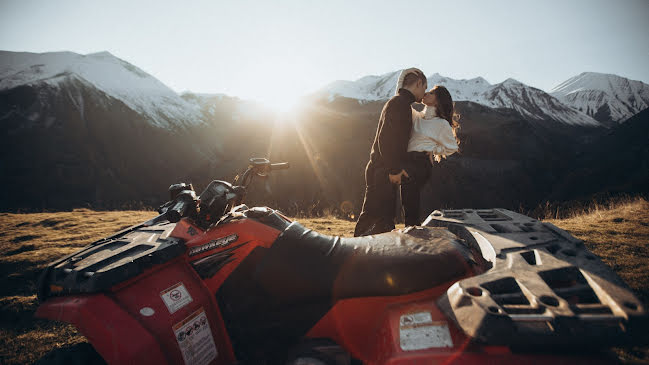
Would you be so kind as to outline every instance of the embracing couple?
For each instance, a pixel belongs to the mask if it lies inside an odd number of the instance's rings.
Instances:
[[[386,232],[394,230],[395,206],[398,190],[400,188],[406,226],[421,224],[420,209],[420,190],[428,179],[435,164],[458,150],[456,131],[458,124],[451,95],[445,87],[438,85],[427,92],[427,79],[421,70],[414,68],[402,70],[396,88],[396,93],[384,106],[380,116],[376,134],[370,153],[370,158],[365,171],[366,187],[363,205],[355,230],[355,237]],[[425,106],[421,112],[412,108],[413,102],[422,102]]]

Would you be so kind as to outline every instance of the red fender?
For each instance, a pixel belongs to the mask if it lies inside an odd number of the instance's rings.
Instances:
[[[93,295],[81,295],[50,298],[39,306],[35,314],[36,317],[71,323],[82,333],[108,364],[164,364],[169,362],[164,355],[157,340],[131,316],[106,295],[100,294]]]

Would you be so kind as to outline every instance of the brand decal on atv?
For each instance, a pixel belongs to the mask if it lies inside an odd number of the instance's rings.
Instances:
[[[160,294],[164,302],[170,313],[173,313],[193,301],[192,298],[181,281],[173,286],[164,290]]]
[[[217,357],[218,353],[215,345],[209,323],[206,316],[204,309],[200,308],[182,321],[173,325],[173,330],[184,360],[185,364],[198,364],[196,365],[208,364]]]
[[[198,233],[194,227],[190,226],[189,227],[187,231],[188,234],[192,236],[194,236]]]
[[[447,323],[442,321],[433,321],[430,312],[420,312],[416,313],[406,314],[400,317],[400,346],[403,351],[412,351],[432,348],[453,347],[453,344]]]
[[[218,248],[225,247],[234,242],[238,239],[238,234],[233,234],[228,236],[216,239],[209,242],[205,244],[191,248],[189,252],[189,256],[193,256],[213,249]]]

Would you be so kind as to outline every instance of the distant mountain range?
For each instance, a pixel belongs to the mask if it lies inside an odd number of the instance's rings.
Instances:
[[[27,85],[57,87],[63,82],[74,79],[87,84],[122,102],[158,127],[173,128],[204,123],[206,110],[201,100],[212,100],[229,96],[189,93],[182,97],[155,78],[137,67],[106,52],[81,55],[70,52],[34,53],[0,51],[0,91]],[[443,85],[449,89],[455,101],[471,101],[493,108],[512,108],[527,118],[538,120],[553,120],[572,125],[595,126],[621,122],[649,107],[649,85],[615,75],[585,72],[561,83],[548,93],[510,78],[500,83],[491,84],[481,77],[457,80],[436,73],[428,77],[428,86]],[[378,76],[367,76],[354,81],[336,81],[324,87],[318,94],[327,96],[329,101],[339,97],[355,99],[363,102],[387,100],[393,95],[400,70]],[[239,111],[252,112],[260,107],[253,102],[253,108],[243,106]]]
[[[53,88],[66,92],[60,85],[75,81],[101,92],[112,98],[120,101],[155,125],[164,128],[174,128],[203,122],[200,110],[194,105],[185,101],[175,92],[154,77],[135,66],[114,56],[108,52],[104,52],[82,55],[70,52],[34,53],[0,51],[0,91],[14,89],[21,86]],[[83,100],[77,100],[79,109],[82,109]],[[37,117],[35,113],[28,118],[33,119]]]
[[[327,209],[336,211],[342,201],[351,202],[355,214],[360,208],[364,186],[363,171],[384,101],[393,95],[400,70],[380,76],[368,76],[355,81],[335,81],[314,95],[306,96],[290,123],[275,123],[283,117],[255,102],[220,94],[177,93],[139,68],[106,52],[84,55],[65,52],[39,54],[0,51],[0,176],[0,209],[56,209],[87,205],[106,208],[117,208],[141,203],[153,207],[166,199],[166,186],[179,181],[193,182],[199,190],[213,178],[232,179],[253,155],[291,161],[292,169],[272,178],[272,195],[264,188],[249,195],[255,201],[275,206],[290,214],[312,214]],[[429,85],[444,84],[451,91],[461,116],[461,153],[434,167],[435,173],[424,193],[423,210],[445,207],[483,207],[530,208],[547,199],[589,198],[583,194],[648,192],[649,180],[642,169],[647,167],[646,130],[647,84],[611,75],[585,73],[563,83],[549,93],[511,79],[492,85],[482,78],[456,80],[433,73],[428,79]],[[627,162],[609,158],[598,146],[605,146]],[[625,119],[634,115],[633,124],[623,129]],[[605,171],[615,171],[615,176],[608,176]]]
[[[470,101],[494,108],[513,108],[528,118],[539,120],[550,119],[568,124],[590,126],[609,125],[613,122],[622,122],[649,106],[649,85],[614,75],[587,72],[574,77],[560,84],[548,93],[510,78],[500,83],[492,85],[482,77],[458,80],[442,76],[436,73],[428,77],[428,86],[442,85],[448,88],[455,101]],[[400,71],[396,71],[379,76],[367,76],[355,81],[336,81],[323,88],[319,94],[327,96],[330,101],[340,97],[350,98],[365,101],[375,101],[386,100],[394,95],[395,87]]]

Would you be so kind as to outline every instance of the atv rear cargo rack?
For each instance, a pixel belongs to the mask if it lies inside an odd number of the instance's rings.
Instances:
[[[487,270],[483,274],[458,281],[438,300],[438,305],[468,335],[479,341],[494,345],[522,346],[532,344],[553,346],[566,346],[623,343],[638,330],[646,329],[646,310],[622,280],[605,264],[585,247],[584,243],[557,227],[505,209],[464,209],[435,211],[424,221],[423,226],[446,227],[482,254]]]

